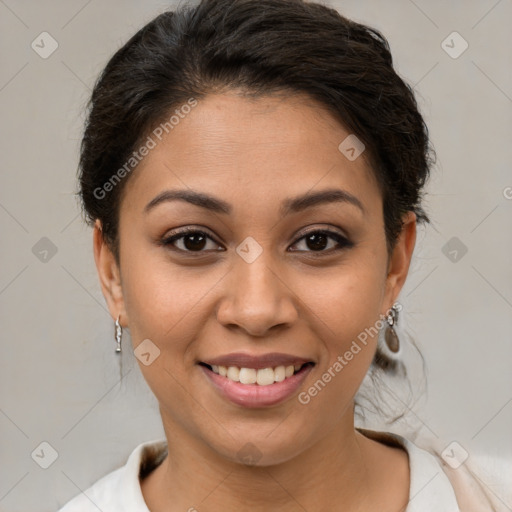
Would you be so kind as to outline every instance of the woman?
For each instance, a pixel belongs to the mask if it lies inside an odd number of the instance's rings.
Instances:
[[[355,396],[366,374],[374,368],[399,373],[401,342],[395,330],[401,308],[399,298],[415,245],[417,222],[429,222],[420,202],[432,161],[428,132],[411,90],[394,71],[387,41],[378,31],[344,18],[334,10],[318,4],[291,0],[204,0],[199,5],[161,14],[138,32],[110,60],[94,89],[81,151],[80,191],[86,216],[94,228],[94,254],[102,290],[116,326],[117,351],[124,350],[123,329],[129,327],[134,351],[145,379],[158,399],[166,440],[138,445],[125,464],[63,507],[62,512],[95,510],[133,512],[245,510],[258,511],[378,510],[382,512],[499,510],[462,465],[456,470],[402,436],[354,428]]]

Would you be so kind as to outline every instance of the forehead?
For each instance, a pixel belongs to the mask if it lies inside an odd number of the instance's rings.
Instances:
[[[239,208],[271,203],[312,190],[336,187],[341,188],[357,196],[371,209],[371,203],[379,203],[380,195],[375,177],[367,162],[364,152],[357,159],[349,159],[339,147],[351,134],[331,113],[320,104],[305,95],[249,97],[232,92],[205,96],[193,108],[180,111],[181,115],[175,117],[173,127],[159,139],[152,133],[154,146],[140,163],[127,184],[125,194],[130,196],[132,205],[139,209],[164,189],[191,189],[208,192],[224,199]]]

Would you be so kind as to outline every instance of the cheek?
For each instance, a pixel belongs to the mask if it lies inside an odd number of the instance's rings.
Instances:
[[[123,277],[123,293],[133,347],[136,351],[138,345],[144,340],[149,339],[158,349],[158,356],[149,365],[145,365],[142,359],[138,362],[142,375],[161,405],[168,404],[171,396],[173,403],[186,404],[191,400],[186,387],[181,384],[189,377],[187,370],[190,366],[189,348],[198,332],[198,326],[204,325],[204,318],[199,317],[206,292],[213,287],[218,279],[205,272],[200,276],[190,268],[179,267],[169,261],[163,249],[146,249],[137,251],[135,244],[131,248],[127,246],[125,251],[126,257],[122,263]],[[177,412],[172,408],[168,413],[173,415]]]
[[[324,325],[326,330],[339,341],[335,345],[345,345],[348,340],[356,337],[362,331],[377,321],[381,310],[385,287],[385,271],[384,266],[370,257],[367,258],[360,252],[358,255],[346,260],[346,264],[342,265],[323,275],[319,275],[314,278],[301,278],[301,294],[306,304]]]
[[[134,347],[144,339],[149,338],[159,347],[172,354],[182,353],[179,360],[182,361],[188,344],[197,336],[198,327],[204,323],[204,305],[208,299],[208,295],[226,272],[218,267],[191,267],[179,266],[170,259],[163,248],[138,249],[134,243],[134,247],[126,247],[126,257],[122,263],[123,285],[123,294]]]
[[[382,303],[383,277],[384,269],[378,265],[368,266],[362,257],[331,275],[323,281],[309,282],[304,281],[303,296],[311,309],[308,315],[323,348],[321,359],[316,377],[309,388],[305,388],[299,399],[311,416],[323,417],[327,414],[333,422],[338,421],[346,411],[347,407],[351,407],[355,396],[369,368],[374,356],[379,329],[383,326],[380,314]],[[331,422],[325,421],[326,428]]]
[[[361,252],[357,257],[347,259],[347,264],[330,273],[320,280],[303,281],[302,294],[305,302],[311,310],[309,317],[316,330],[315,334],[322,343],[324,356],[321,362],[321,372],[331,371],[329,375],[325,375],[325,379],[333,383],[328,386],[332,390],[324,395],[327,400],[329,394],[333,393],[332,399],[349,398],[356,392],[370,365],[374,355],[379,331],[383,324],[380,317],[385,281],[385,269],[382,262],[375,261],[369,251],[366,255]]]

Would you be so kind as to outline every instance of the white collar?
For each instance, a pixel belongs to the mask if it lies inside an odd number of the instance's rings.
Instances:
[[[410,479],[409,502],[405,512],[423,512],[433,510],[437,512],[460,512],[452,484],[434,455],[419,447],[409,440],[397,434],[385,432],[380,432],[357,428],[361,433],[366,436],[388,444],[402,447],[409,453]]]

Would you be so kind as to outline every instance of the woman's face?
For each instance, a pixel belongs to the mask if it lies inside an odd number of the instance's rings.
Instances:
[[[405,279],[415,240],[415,215],[409,215],[392,257],[388,260],[384,227],[382,197],[364,156],[338,146],[350,135],[323,107],[304,97],[246,99],[231,92],[202,98],[147,155],[126,184],[120,211],[120,269],[96,230],[95,253],[104,292],[114,319],[120,312],[122,325],[129,327],[142,373],[158,400],[165,430],[197,444],[203,449],[234,461],[253,449],[253,461],[263,465],[286,461],[323,439],[335,428],[353,428],[353,398],[373,358],[378,337],[361,334],[379,322],[396,298]],[[245,367],[238,376],[248,383],[255,375],[261,384],[237,383],[203,365],[223,357],[224,366]],[[283,379],[283,370],[256,372],[258,368],[287,366],[309,362],[297,375]],[[200,201],[166,198],[160,194],[171,191],[205,196]],[[186,229],[193,233],[168,240]],[[236,380],[236,368],[227,374]]]

